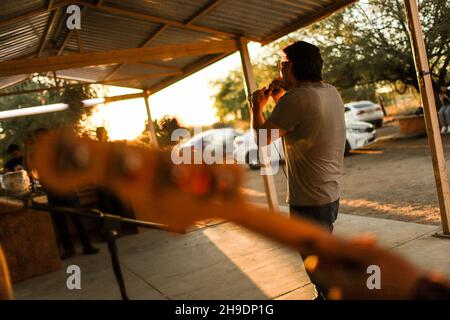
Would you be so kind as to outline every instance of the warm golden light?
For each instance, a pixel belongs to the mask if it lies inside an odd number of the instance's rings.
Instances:
[[[88,122],[88,126],[92,128],[97,127],[105,127],[108,132],[109,140],[134,140],[145,130],[145,122],[147,118],[143,99],[134,99],[132,100],[128,100],[117,102],[109,103],[105,105],[98,105],[94,111]],[[143,100],[141,101],[135,101],[137,100]]]
[[[214,106],[213,91],[209,82],[226,76],[228,72],[240,66],[240,58],[238,54],[234,54],[178,82],[159,92],[150,95],[149,101],[152,119],[157,120],[167,115],[177,118],[181,125],[188,127],[205,126],[211,125],[218,121]],[[96,106],[92,116],[86,121],[86,125],[90,128],[102,126],[106,128],[111,140],[132,140],[136,138],[144,131],[147,116],[144,99],[133,99]],[[113,96],[141,92],[141,90],[112,86],[106,86],[107,96]],[[259,45],[251,43],[250,51],[256,51]]]

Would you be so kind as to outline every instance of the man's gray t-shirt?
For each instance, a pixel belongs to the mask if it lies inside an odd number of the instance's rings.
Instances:
[[[286,92],[275,107],[269,121],[289,132],[284,138],[288,180],[288,187],[287,202],[292,205],[302,206],[323,205],[336,201],[340,196],[340,182],[343,171],[343,161],[346,137],[346,132],[344,116],[344,107],[342,99],[336,88],[326,83],[304,83],[299,86]]]

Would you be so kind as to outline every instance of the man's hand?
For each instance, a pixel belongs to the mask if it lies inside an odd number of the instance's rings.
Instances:
[[[255,91],[252,95],[252,111],[257,113],[261,112],[263,108],[267,103],[270,97],[270,91],[266,93],[265,93],[267,89],[266,87],[263,88]]]
[[[275,103],[276,104],[277,104],[281,97],[285,94],[285,90],[282,87],[282,82],[280,78],[273,80],[269,86],[269,91],[270,95],[273,99]]]

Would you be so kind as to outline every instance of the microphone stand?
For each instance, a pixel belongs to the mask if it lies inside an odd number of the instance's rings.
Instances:
[[[121,228],[122,224],[127,224],[152,229],[167,230],[167,226],[160,224],[147,222],[139,220],[121,217],[121,216],[105,213],[96,209],[74,208],[50,205],[37,202],[31,196],[26,198],[21,198],[26,209],[27,208],[38,210],[55,212],[67,215],[74,215],[92,219],[101,220],[103,223],[103,227],[101,233],[107,243],[113,269],[120,291],[122,300],[129,300],[121,268],[116,241],[119,237],[119,231]]]

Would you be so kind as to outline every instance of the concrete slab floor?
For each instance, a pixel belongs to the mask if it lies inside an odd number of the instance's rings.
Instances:
[[[280,245],[233,223],[217,221],[197,225],[186,235],[175,235],[156,230],[150,230],[146,232],[121,238],[117,242],[127,290],[131,299],[312,299],[315,295],[315,290],[304,269],[298,253]],[[92,256],[76,256],[65,261],[63,270],[14,284],[15,299],[120,299],[120,294],[113,273],[106,244],[97,244],[102,249],[99,254]],[[432,234],[437,231],[439,227],[375,218],[340,214],[334,231],[341,236],[352,237],[362,233],[369,233],[377,236],[381,245],[394,249],[424,268],[442,271],[450,277],[450,240],[434,238]],[[66,284],[67,277],[66,268],[70,265],[78,265],[81,269],[82,290],[68,290]]]

